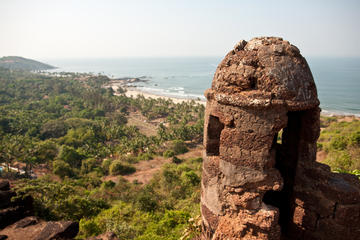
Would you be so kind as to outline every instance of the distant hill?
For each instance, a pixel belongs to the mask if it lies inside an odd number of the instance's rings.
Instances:
[[[12,56],[6,56],[8,57],[4,57],[0,58],[0,67],[11,69],[18,69],[31,71],[38,70],[45,70],[52,69],[56,68],[56,67],[46,64],[30,59],[22,58],[24,57]]]

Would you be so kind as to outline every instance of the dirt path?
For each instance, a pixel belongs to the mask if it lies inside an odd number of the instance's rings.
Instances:
[[[152,177],[156,172],[160,170],[163,164],[172,162],[170,158],[167,159],[163,157],[155,157],[154,159],[146,161],[142,161],[134,165],[136,168],[136,172],[130,175],[124,176],[124,178],[130,182],[132,182],[136,180],[140,183],[146,184],[149,183]]]
[[[152,160],[146,161],[142,161],[134,165],[135,168],[136,166],[136,172],[130,175],[124,176],[124,178],[130,182],[132,182],[136,180],[140,183],[146,184],[149,183],[154,174],[160,170],[163,164],[172,162],[171,161],[171,157],[167,159],[163,157],[157,156]],[[189,158],[200,157],[202,156],[202,150],[203,150],[202,146],[197,146],[197,147],[184,154],[178,155],[177,157],[181,159],[185,159]]]
[[[127,119],[128,120],[127,125],[130,126],[136,126],[142,134],[146,135],[147,136],[155,136],[157,133],[158,124],[150,122],[140,113],[138,112],[130,112],[130,113]]]

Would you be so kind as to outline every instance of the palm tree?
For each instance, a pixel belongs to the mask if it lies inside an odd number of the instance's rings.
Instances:
[[[0,161],[5,163],[6,167],[7,167],[7,171],[10,171],[10,167],[12,162],[18,158],[20,154],[19,150],[20,142],[20,135],[6,135],[1,139],[0,152]]]

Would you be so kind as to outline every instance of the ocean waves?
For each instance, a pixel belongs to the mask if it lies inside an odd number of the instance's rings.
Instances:
[[[218,63],[221,61],[221,57],[208,57],[190,58],[182,57],[180,58],[137,58],[103,59],[65,60],[58,61],[52,60],[46,61],[51,64],[60,68],[55,71],[82,72],[89,72],[102,73],[114,78],[119,78],[127,76],[137,77],[142,76],[148,76],[149,81],[133,84],[138,90],[157,95],[178,98],[198,99],[205,100],[204,93],[206,89],[211,87],[211,82]],[[360,58],[307,58],[308,62],[316,83],[321,104],[322,112],[331,115],[360,115]]]
[[[203,100],[206,100],[204,96],[199,94],[196,94],[185,91],[186,90],[182,87],[172,87],[167,89],[157,88],[147,87],[143,87],[139,86],[141,87],[137,87],[138,90],[143,92],[146,93],[162,96],[167,97],[183,99]]]

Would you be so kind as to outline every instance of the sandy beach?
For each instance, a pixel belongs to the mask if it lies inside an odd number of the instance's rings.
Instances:
[[[180,98],[171,97],[159,95],[142,91],[135,87],[128,87],[120,86],[126,90],[125,95],[128,97],[135,97],[138,95],[142,95],[146,98],[152,98],[157,99],[159,98],[170,99],[175,103],[188,102],[192,101],[192,99]],[[354,120],[360,120],[360,117],[359,117],[355,115],[344,115],[326,112],[321,112],[321,116],[328,117],[335,117],[339,118],[337,120],[339,121],[343,121],[350,122]],[[206,101],[202,100],[193,100],[197,103],[206,106]],[[111,86],[115,92],[116,92],[119,86],[120,85],[114,84],[111,85]]]
[[[126,90],[125,95],[128,97],[135,97],[139,95],[143,95],[146,98],[152,98],[157,99],[161,98],[166,99],[170,99],[175,103],[190,102],[193,100],[198,104],[202,104],[202,105],[206,106],[206,101],[198,100],[182,98],[169,97],[167,96],[158,95],[142,91],[139,90],[139,89],[132,87],[122,87]],[[113,85],[112,87],[115,92],[117,91],[118,87],[119,86]]]

